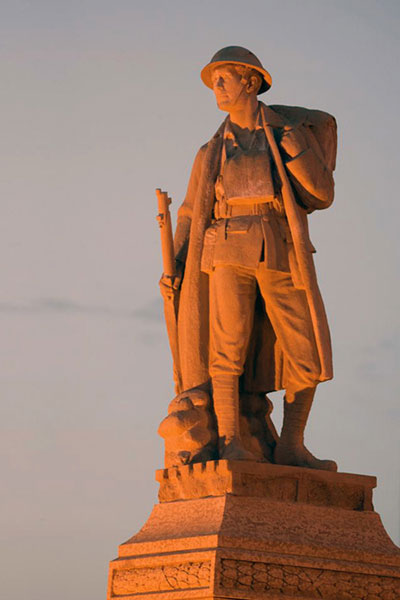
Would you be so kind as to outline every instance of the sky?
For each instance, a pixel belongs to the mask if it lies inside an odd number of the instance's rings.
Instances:
[[[243,1],[133,0],[3,0],[0,5],[1,89],[1,126],[0,313],[1,470],[3,486],[0,515],[2,594],[10,600],[68,600],[72,597],[94,600],[105,596],[109,560],[116,558],[118,546],[142,527],[158,497],[153,471],[163,466],[163,446],[156,430],[173,396],[171,362],[158,289],[161,262],[155,187],[167,188],[173,199],[173,214],[183,199],[195,152],[214,134],[224,115],[217,109],[212,92],[201,83],[199,72],[217,50],[227,45],[242,45],[254,51],[272,75],[273,86],[262,99],[269,104],[289,104],[324,110],[337,117],[339,137],[335,204],[327,211],[315,212],[310,219],[311,238],[317,249],[316,266],[333,338],[335,379],[319,386],[306,437],[307,446],[319,456],[337,460],[340,471],[378,476],[375,505],[391,538],[399,544],[400,523],[399,289],[398,120],[400,3],[388,0],[251,0]],[[281,419],[281,394],[274,394],[274,417],[278,427]]]

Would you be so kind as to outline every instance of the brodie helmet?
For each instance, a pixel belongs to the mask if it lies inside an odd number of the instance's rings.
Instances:
[[[201,78],[205,85],[212,89],[212,71],[217,66],[225,64],[235,64],[242,65],[246,67],[250,67],[258,71],[262,77],[262,82],[258,94],[264,93],[271,87],[272,79],[269,73],[262,65],[259,59],[252,52],[245,48],[238,46],[228,46],[220,50],[213,56],[208,64],[201,70]]]

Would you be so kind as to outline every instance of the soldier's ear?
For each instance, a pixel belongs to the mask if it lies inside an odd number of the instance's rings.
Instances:
[[[248,87],[251,81],[250,73],[250,69],[247,67],[246,66],[241,76],[241,78],[240,83],[244,86]]]
[[[242,83],[246,85],[248,92],[252,92],[252,91],[256,90],[258,81],[256,76],[252,76],[245,80],[242,79]]]

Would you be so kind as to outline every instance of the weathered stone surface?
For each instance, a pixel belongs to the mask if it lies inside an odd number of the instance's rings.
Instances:
[[[180,600],[194,598],[205,600],[227,599],[246,600],[285,600],[322,598],[328,600],[398,600],[400,596],[400,550],[392,542],[384,530],[379,515],[373,511],[370,494],[375,484],[375,478],[356,475],[311,471],[307,469],[228,461],[204,465],[188,465],[173,471],[174,485],[167,483],[168,494],[181,493],[181,498],[158,503],[143,528],[119,548],[119,558],[110,564],[108,599]],[[194,487],[194,495],[208,490],[208,496],[198,497],[184,497],[177,482],[184,479],[202,482],[199,488]],[[364,502],[353,501],[360,496],[353,489],[364,489]],[[169,471],[157,471],[157,478],[169,479]],[[297,489],[297,496],[291,496],[293,489]],[[278,483],[265,485],[270,479]]]
[[[265,550],[290,554],[339,559],[364,560],[376,563],[382,562],[380,556],[396,558],[400,552],[389,539],[377,513],[368,511],[362,512],[284,502],[270,501],[266,499],[227,495],[190,500],[157,504],[147,522],[140,532],[120,547],[120,557],[163,552],[172,548],[180,552],[192,548],[192,540],[196,537],[196,548],[207,548],[223,543],[232,548],[253,551]]]
[[[400,577],[393,577],[359,574],[351,572],[303,567],[226,559],[222,559],[217,569],[218,574],[217,591],[229,593],[239,590],[257,592],[257,598],[271,598],[271,594],[275,594],[285,597],[313,598],[331,600],[372,600],[376,598],[382,600],[396,599],[400,598]]]
[[[156,479],[160,483],[159,498],[161,502],[221,495],[227,493],[242,496],[263,497],[276,500],[342,508],[353,510],[372,510],[372,491],[376,484],[376,477],[332,472],[251,462],[221,460],[161,470],[156,471]]]
[[[168,409],[168,415],[160,424],[158,432],[165,440],[165,468],[178,467],[188,464],[203,463],[214,460],[218,458],[218,437],[216,420],[210,394],[202,390],[194,389],[176,396],[171,402]],[[240,426],[241,438],[244,446],[256,460],[273,462],[273,453],[278,437],[277,433],[270,416],[272,409],[272,404],[266,395],[241,393],[239,401],[240,409]]]
[[[209,587],[210,581],[210,561],[200,561],[196,562],[179,562],[170,565],[152,566],[116,570],[113,577],[112,586],[113,593],[116,597],[131,594],[137,594],[147,592],[155,592]]]
[[[168,409],[168,415],[160,424],[158,432],[165,440],[165,464],[166,468],[211,460],[217,455],[216,451],[217,433],[209,394],[201,390],[194,390],[193,392],[181,394],[172,400]]]

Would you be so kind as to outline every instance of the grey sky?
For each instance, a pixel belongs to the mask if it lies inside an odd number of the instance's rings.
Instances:
[[[0,267],[3,286],[0,296],[0,362],[2,475],[1,558],[4,574],[2,591],[7,600],[97,599],[105,596],[108,561],[116,556],[118,545],[141,527],[156,500],[155,469],[163,465],[163,448],[156,431],[172,396],[171,366],[157,286],[161,265],[154,188],[165,187],[172,194],[175,211],[183,197],[194,153],[214,132],[222,119],[211,93],[201,82],[198,72],[216,50],[231,43],[251,47],[272,74],[273,86],[263,101],[323,109],[337,116],[339,131],[336,202],[331,209],[311,216],[311,235],[317,250],[317,269],[331,327],[334,347],[335,379],[319,387],[306,441],[322,457],[336,458],[342,471],[378,475],[379,485],[374,502],[391,537],[399,543],[400,484],[398,375],[399,371],[398,194],[399,2],[364,0],[228,0],[194,2],[186,0],[69,0],[17,0],[1,3],[0,27],[2,92]],[[282,402],[277,398],[275,414],[279,422]]]

